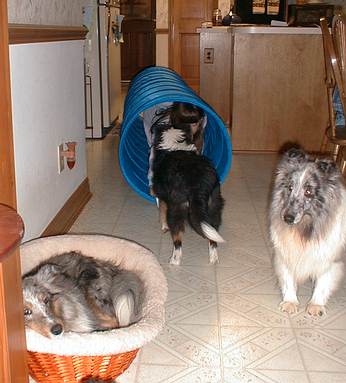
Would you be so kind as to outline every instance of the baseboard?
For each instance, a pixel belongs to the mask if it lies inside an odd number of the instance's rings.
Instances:
[[[90,188],[89,181],[86,177],[85,179],[79,186],[67,201],[62,208],[53,219],[41,235],[43,237],[67,233],[81,212],[84,207],[90,199],[92,195]]]

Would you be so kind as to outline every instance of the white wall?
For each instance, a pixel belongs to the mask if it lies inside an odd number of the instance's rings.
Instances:
[[[86,0],[8,0],[8,17],[10,23],[36,24],[51,25],[63,25],[70,26],[83,24],[82,11],[82,7]]]
[[[156,65],[161,66],[168,67],[169,57],[169,49],[168,32],[166,33],[162,33],[156,34]],[[168,0],[156,0],[156,29],[168,29],[169,25],[168,24]]]
[[[168,34],[157,34],[156,37],[156,64],[157,66],[161,66],[168,67],[169,57],[168,46],[169,48]]]
[[[10,46],[10,54],[15,163],[18,210],[24,221],[26,230],[24,240],[38,237],[54,217],[71,195],[86,177],[84,90],[83,79],[83,41],[69,41],[65,42],[28,44]],[[75,167],[70,171],[66,166],[62,173],[58,175],[57,156],[57,146],[61,143],[69,141],[77,141],[77,161]]]

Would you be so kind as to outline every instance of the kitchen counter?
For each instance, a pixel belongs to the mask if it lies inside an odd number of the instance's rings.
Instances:
[[[286,142],[297,142],[309,151],[319,151],[328,120],[327,94],[324,80],[325,76],[322,35],[319,28],[255,26],[251,25],[235,25],[228,27],[200,28],[200,96],[213,107],[231,130],[233,151],[278,151]]]
[[[241,24],[235,24],[231,26],[223,26],[208,28],[198,28],[197,31],[199,33],[240,33],[249,34],[247,33],[256,34],[290,34],[307,35],[320,35],[321,33],[320,28],[316,27],[281,27],[265,25]]]

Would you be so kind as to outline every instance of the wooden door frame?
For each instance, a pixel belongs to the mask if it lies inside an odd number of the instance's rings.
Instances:
[[[20,383],[28,382],[28,378],[26,358],[26,348],[24,326],[19,251],[17,250],[0,263],[0,381],[4,383]],[[7,0],[0,1],[0,65],[3,69],[0,73],[0,161],[1,165],[0,170],[0,203],[16,208],[16,195],[13,138],[10,81],[9,53],[8,30]]]
[[[173,47],[175,47],[175,39],[179,38],[179,34],[176,33],[177,29],[174,25],[174,16],[173,18],[174,13],[173,11],[175,7],[174,4],[174,0],[168,0],[168,64],[169,68],[181,73],[181,59],[180,55],[176,56],[173,54],[175,53]],[[208,0],[214,4],[215,2],[214,8],[216,5],[216,0]],[[180,51],[180,42],[179,40],[178,50]]]
[[[168,65],[170,69],[174,69],[174,59],[173,50],[172,48],[174,44],[174,35],[173,18],[173,14],[174,0],[168,0]]]
[[[154,23],[155,24],[154,28],[152,32],[152,62],[155,67],[157,61],[156,58],[156,48],[157,50],[156,43],[156,35],[157,31],[156,24],[157,4],[157,0],[150,0],[151,4],[151,19]],[[122,62],[121,65],[121,82],[125,83],[129,82],[128,78],[127,80],[122,77],[124,77],[122,71]],[[121,11],[121,7],[120,10],[121,14],[123,14]],[[126,17],[125,15],[125,19],[126,21]]]

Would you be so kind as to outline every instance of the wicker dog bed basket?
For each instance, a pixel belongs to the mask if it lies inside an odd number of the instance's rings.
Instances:
[[[154,255],[147,249],[138,244],[121,238],[99,235],[62,235],[37,239],[26,243],[21,246],[21,261],[23,274],[27,272],[41,262],[53,255],[71,251],[79,251],[86,255],[113,261],[117,265],[122,268],[134,271],[143,280],[145,289],[141,321],[126,328],[88,334],[66,333],[53,339],[46,338],[28,328],[26,333],[29,373],[34,380],[39,383],[65,383],[84,382],[91,378],[109,382],[113,381],[127,369],[135,358],[140,347],[149,342],[161,331],[164,323],[164,305],[167,294],[167,282],[161,268]]]

